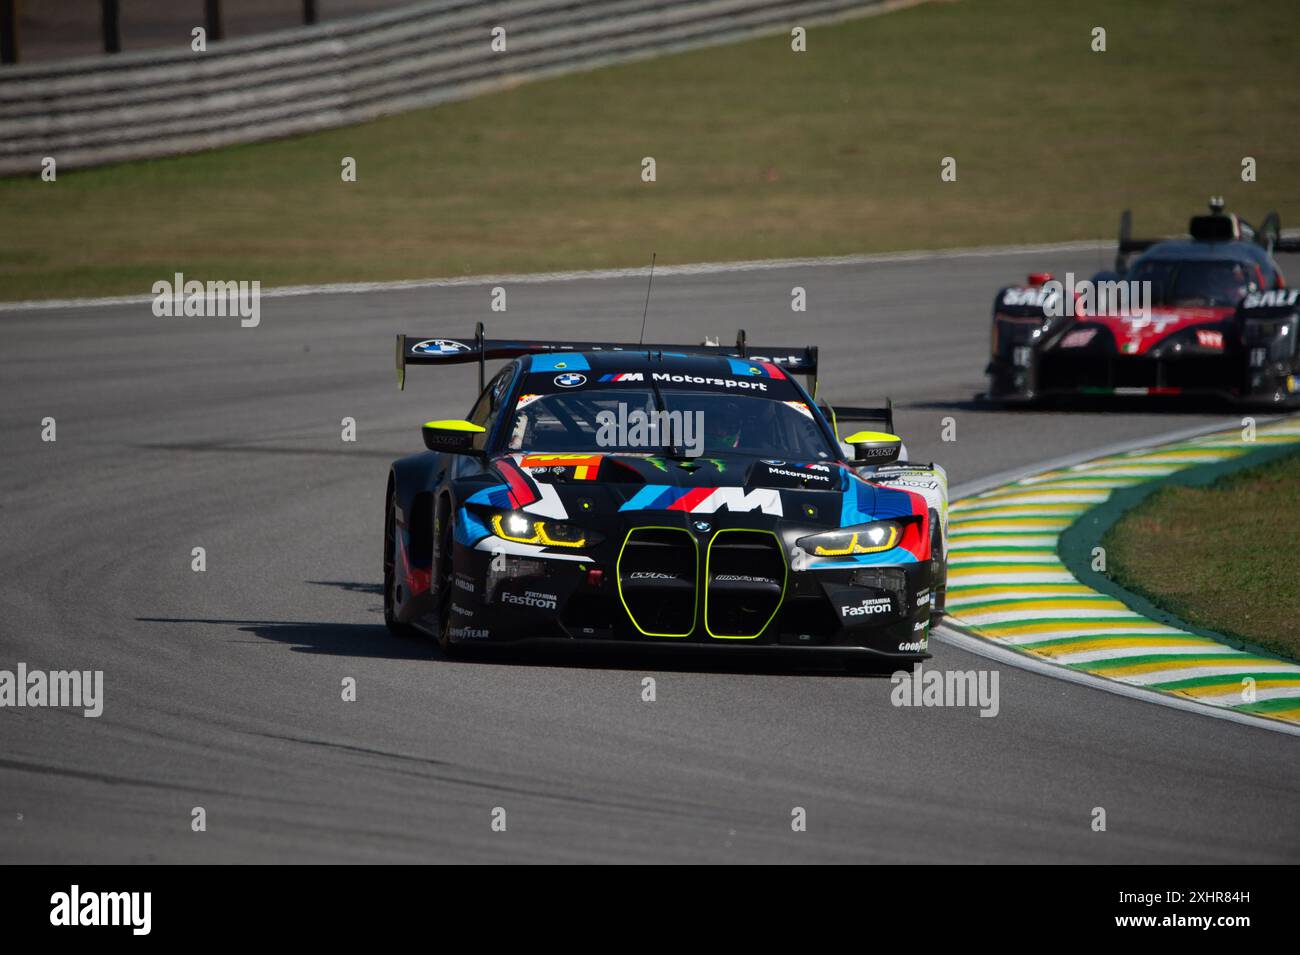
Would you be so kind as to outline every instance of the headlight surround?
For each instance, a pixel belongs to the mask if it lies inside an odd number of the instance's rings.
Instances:
[[[572,524],[542,519],[527,513],[513,511],[492,514],[489,525],[494,535],[506,541],[550,547],[579,548],[599,543],[600,535]]]
[[[902,539],[903,525],[899,521],[885,520],[822,532],[800,538],[797,543],[806,553],[820,557],[849,556],[882,552],[896,547]]]

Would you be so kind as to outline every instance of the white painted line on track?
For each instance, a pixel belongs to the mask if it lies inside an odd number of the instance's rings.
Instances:
[[[1254,716],[1229,709],[1224,709],[1176,696],[1146,689],[1059,666],[1015,651],[949,628],[942,624],[931,633],[943,642],[974,654],[1041,675],[1107,692],[1119,696],[1294,736],[1300,737],[1300,726]]]
[[[815,267],[833,267],[1064,252],[1087,252],[1113,248],[1114,240],[1088,240],[1034,245],[960,248],[941,250],[919,250],[838,256],[669,265],[655,267],[655,277],[719,274]],[[382,282],[339,283],[265,288],[260,293],[262,298],[277,298],[324,294],[351,294],[505,284],[545,284],[644,277],[648,271],[647,265],[612,269],[431,278]],[[0,302],[0,312],[96,307],[151,303],[155,297],[151,294],[113,297]]]

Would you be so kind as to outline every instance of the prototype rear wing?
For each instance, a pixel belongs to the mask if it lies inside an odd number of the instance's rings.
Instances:
[[[744,329],[738,331],[736,345],[705,344],[663,344],[617,343],[602,341],[556,341],[490,339],[484,338],[484,324],[478,322],[472,336],[462,339],[432,336],[396,335],[396,361],[399,389],[404,389],[406,365],[478,363],[480,391],[486,384],[485,363],[489,360],[513,359],[524,355],[563,352],[626,351],[645,353],[666,352],[694,355],[707,355],[767,361],[779,366],[788,372],[810,376],[815,384],[818,362],[817,346],[749,346]]]
[[[1188,232],[1194,240],[1213,241],[1248,240],[1264,247],[1269,254],[1300,252],[1300,236],[1282,236],[1279,216],[1275,211],[1268,213],[1258,230],[1234,214],[1225,212],[1222,198],[1216,197],[1210,201],[1210,214],[1193,216],[1190,221]],[[1147,250],[1162,240],[1132,238],[1132,217],[1129,209],[1121,213],[1115,269],[1122,272],[1127,268],[1127,255]]]
[[[1261,226],[1256,232],[1256,241],[1263,245],[1270,254],[1281,253],[1300,253],[1300,236],[1286,236],[1282,235],[1279,217],[1275,210],[1268,214]]]
[[[1130,210],[1126,209],[1121,212],[1118,241],[1118,253],[1120,257],[1133,253],[1147,250],[1162,240],[1156,239],[1136,239],[1132,237],[1132,216]],[[1122,267],[1117,266],[1118,270],[1123,271]]]

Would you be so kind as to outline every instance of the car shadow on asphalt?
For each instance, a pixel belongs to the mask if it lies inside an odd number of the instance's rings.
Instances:
[[[834,677],[839,678],[886,677],[904,665],[886,662],[872,672],[851,672],[832,660],[823,659],[813,660],[796,648],[786,652],[765,648],[756,652],[741,649],[723,650],[677,646],[617,646],[575,642],[572,646],[554,643],[543,646],[507,646],[460,651],[453,660],[458,663],[621,671],[679,673]]]
[[[382,597],[384,586],[380,583],[375,583],[352,581],[333,581],[313,580],[306,582],[313,585],[334,587],[348,592],[369,594]]]
[[[139,622],[173,624],[197,624],[217,626],[252,635],[262,639],[290,645],[294,652],[357,657],[414,660],[435,659],[439,654],[432,640],[405,639],[393,636],[382,623],[372,624],[337,623],[313,621],[282,621],[211,618],[140,617]]]
[[[902,665],[884,662],[878,670],[853,674],[831,659],[812,660],[795,648],[787,652],[765,648],[757,652],[674,646],[616,646],[587,643],[571,645],[549,643],[544,646],[521,645],[465,648],[448,657],[431,637],[396,637],[382,624],[337,623],[313,621],[278,621],[228,618],[138,617],[137,622],[147,623],[208,625],[290,646],[292,652],[426,662],[444,665],[488,665],[661,672],[852,677],[888,676]]]

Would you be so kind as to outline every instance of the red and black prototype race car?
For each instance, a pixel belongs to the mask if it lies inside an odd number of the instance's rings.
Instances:
[[[1047,273],[1030,274],[1027,284],[1000,289],[993,306],[991,359],[987,367],[990,398],[1026,402],[1057,395],[1214,395],[1251,403],[1287,405],[1300,401],[1300,354],[1297,347],[1299,289],[1288,289],[1274,252],[1300,252],[1300,239],[1281,237],[1277,213],[1270,213],[1259,230],[1224,210],[1222,200],[1211,200],[1210,213],[1191,218],[1188,238],[1156,240],[1131,238],[1131,216],[1123,212],[1115,271],[1097,273],[1089,281],[1057,280]]]
[[[892,434],[892,408],[833,408],[817,403],[795,375],[816,376],[816,347],[750,348],[742,332],[735,346],[484,340],[481,324],[472,339],[397,336],[399,379],[410,365],[479,364],[481,391],[465,419],[434,420],[422,426],[426,451],[393,462],[388,484],[384,553],[384,619],[395,634],[422,632],[437,638],[444,650],[523,641],[592,642],[725,648],[799,648],[800,653],[829,655],[851,667],[924,659],[934,612],[943,610],[947,476],[938,465],[901,462],[902,440]],[[857,431],[840,442],[835,425],[848,420],[877,421],[884,431]],[[504,358],[505,366],[488,379],[484,363]]]

